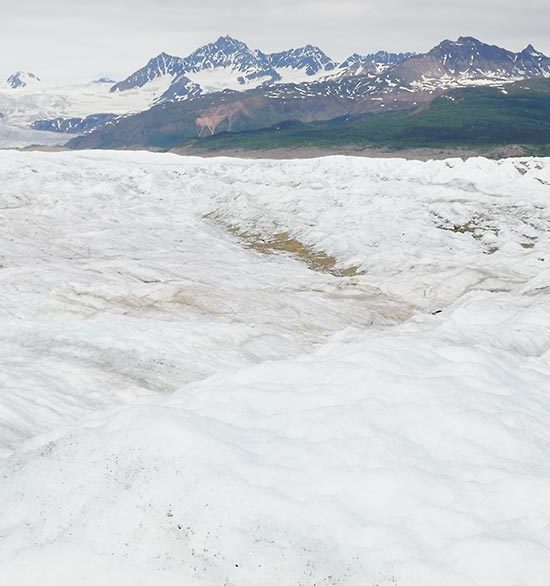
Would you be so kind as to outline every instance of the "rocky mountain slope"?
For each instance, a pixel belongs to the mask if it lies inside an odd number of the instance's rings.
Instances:
[[[129,90],[162,78],[169,78],[172,83],[185,91],[181,94],[174,88],[169,88],[165,97],[180,99],[188,95],[188,90],[184,87],[191,81],[204,92],[228,89],[249,89],[265,83],[281,82],[291,72],[296,72],[293,81],[303,81],[312,76],[330,72],[337,68],[338,64],[317,47],[309,45],[276,53],[267,54],[259,50],[253,50],[245,43],[229,36],[222,36],[214,42],[200,47],[185,58],[176,57],[163,53],[152,59],[143,67],[124,80],[114,85],[111,91],[115,92]]]
[[[184,70],[184,63],[183,59],[168,54],[163,52],[149,61],[146,65],[138,70],[122,81],[117,83],[111,88],[111,92],[124,91],[141,87],[152,81],[162,77],[167,76],[174,78]]]
[[[400,84],[414,87],[443,86],[457,84],[491,84],[541,76],[550,76],[550,58],[537,51],[530,45],[520,52],[515,53],[502,48],[484,43],[472,37],[461,37],[456,41],[445,40],[425,54],[414,56],[397,65],[388,71],[384,80],[387,85]]]
[[[329,72],[335,69],[339,65],[329,57],[319,48],[309,44],[304,47],[266,55],[267,59],[275,70],[286,69],[292,69],[302,71],[308,76]]]
[[[367,74],[379,74],[400,63],[416,55],[414,52],[399,53],[395,53],[384,51],[363,55],[355,53],[341,63],[336,74],[337,77],[356,76]]]
[[[290,120],[305,122],[335,118],[342,116],[418,108],[455,88],[484,85],[502,86],[519,79],[543,78],[550,75],[550,59],[530,46],[518,53],[487,44],[470,37],[461,37],[456,41],[444,41],[425,54],[417,55],[380,53],[365,57],[352,56],[340,70],[354,70],[355,74],[333,74],[308,82],[286,84],[273,82],[243,92],[227,91],[202,95],[187,79],[180,96],[177,86],[168,90],[156,106],[146,112],[117,120],[105,127],[73,140],[71,146],[79,148],[99,148],[142,147],[164,148],[177,145],[194,136],[203,137],[219,133],[261,129]],[[187,98],[190,91],[195,93],[191,99]]]

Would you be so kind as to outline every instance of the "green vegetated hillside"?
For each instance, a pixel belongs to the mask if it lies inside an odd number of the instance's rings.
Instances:
[[[513,144],[527,145],[533,154],[550,155],[550,79],[539,79],[515,83],[497,88],[470,88],[455,90],[444,96],[436,99],[429,105],[421,109],[339,118],[326,122],[301,123],[292,121],[265,129],[236,133],[222,133],[211,137],[191,140],[186,143],[194,149],[209,151],[232,149],[258,150],[263,149],[308,147],[327,148],[342,146],[380,146],[394,148],[467,147],[495,147]]]

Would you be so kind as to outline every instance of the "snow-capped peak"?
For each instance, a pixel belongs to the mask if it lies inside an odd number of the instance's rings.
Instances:
[[[377,75],[382,73],[392,67],[399,64],[417,54],[411,52],[399,53],[384,51],[377,51],[379,52],[363,55],[356,53],[353,54],[340,64],[339,69],[334,77],[341,78],[350,76],[373,75]]]
[[[330,58],[318,47],[308,44],[307,46],[276,53],[272,53],[266,56],[270,63],[275,68],[288,68],[298,70],[304,70],[307,75],[311,76],[323,71],[327,72],[335,69],[337,63]]]
[[[400,53],[384,51],[377,51],[379,52],[362,55],[355,53],[346,59],[340,66],[342,68],[348,67],[358,63],[365,64],[371,63],[372,64],[377,64],[389,66],[397,64],[417,54],[416,53],[408,52],[404,53]]]
[[[196,73],[207,70],[220,69],[225,69],[243,74],[241,83],[263,77],[275,79],[277,75],[261,52],[251,50],[247,44],[229,36],[221,36],[213,43],[206,44],[193,52],[184,59],[186,73]]]
[[[217,91],[228,88],[237,89],[244,85],[258,85],[265,82],[279,81],[279,75],[262,52],[250,49],[246,43],[227,35],[220,37],[214,42],[202,46],[183,59],[183,69],[181,73],[200,85],[206,91]]]
[[[7,83],[10,87],[14,89],[18,89],[33,85],[36,85],[41,82],[40,78],[34,74],[29,72],[18,71],[7,78]]]
[[[184,71],[184,61],[180,58],[163,52],[150,60],[145,66],[134,73],[124,80],[114,85],[111,89],[112,92],[121,91],[142,87],[148,83],[158,78],[165,76],[171,76],[173,79]]]
[[[530,44],[520,53],[523,55],[531,57],[536,59],[545,58],[545,54],[541,52],[536,50],[532,44]]]

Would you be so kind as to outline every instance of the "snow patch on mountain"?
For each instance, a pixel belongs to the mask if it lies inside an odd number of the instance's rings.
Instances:
[[[518,54],[494,45],[484,43],[472,37],[459,37],[457,41],[445,40],[425,54],[413,57],[394,67],[385,74],[382,81],[390,87],[395,84],[408,86],[414,89],[427,89],[451,87],[458,85],[492,85],[520,80],[532,77],[550,76],[550,58],[534,50],[531,46]]]
[[[159,80],[165,80],[166,86],[168,86],[174,78],[184,71],[184,62],[181,58],[173,56],[163,52],[149,61],[145,66],[134,73],[124,80],[117,83],[111,88],[111,92],[125,91],[140,88],[153,81],[159,84]]]
[[[32,73],[20,71],[9,76],[6,81],[7,85],[13,89],[17,89],[35,86],[39,85],[41,81],[39,77]]]
[[[271,65],[278,70],[286,70],[290,69],[304,72],[306,76],[312,77],[321,72],[327,72],[331,71],[337,67],[337,63],[330,58],[319,48],[308,44],[306,46],[277,53],[272,53],[265,56]]]
[[[168,75],[176,86],[183,87],[182,93],[177,87],[172,87],[166,92],[165,99],[186,99],[200,93],[218,92],[227,89],[238,91],[253,88],[266,83],[299,83],[306,80],[311,81],[322,77],[336,68],[337,64],[318,48],[310,45],[277,53],[266,54],[258,50],[253,50],[245,43],[229,36],[224,36],[212,43],[206,44],[184,58],[178,58],[162,54],[152,60],[143,68],[113,87],[113,91],[122,91],[138,86],[142,86],[157,78]],[[187,88],[189,82],[199,87]]]
[[[416,53],[407,52],[405,53],[395,53],[384,51],[377,51],[379,52],[363,55],[355,53],[341,63],[334,77],[358,76],[365,75],[379,75],[393,66],[398,64],[416,55]]]
[[[273,81],[277,79],[277,74],[260,52],[251,50],[246,44],[229,36],[219,38],[216,42],[208,44],[198,49],[185,58],[184,72],[188,75],[206,71],[223,71],[230,75],[241,85],[245,85],[249,83],[257,84],[267,81]]]

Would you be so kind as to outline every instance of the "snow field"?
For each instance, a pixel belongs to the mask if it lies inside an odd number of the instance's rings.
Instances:
[[[336,157],[309,161],[206,160],[140,153],[0,153],[2,238],[0,318],[0,439],[5,458],[0,465],[0,582],[10,584],[182,584],[228,585],[319,584],[427,586],[544,586],[550,577],[550,461],[550,274],[549,207],[550,163],[545,159],[420,162]],[[282,233],[337,260],[338,268],[356,267],[357,276],[341,277],[312,270],[297,255],[259,252],[250,244]]]

